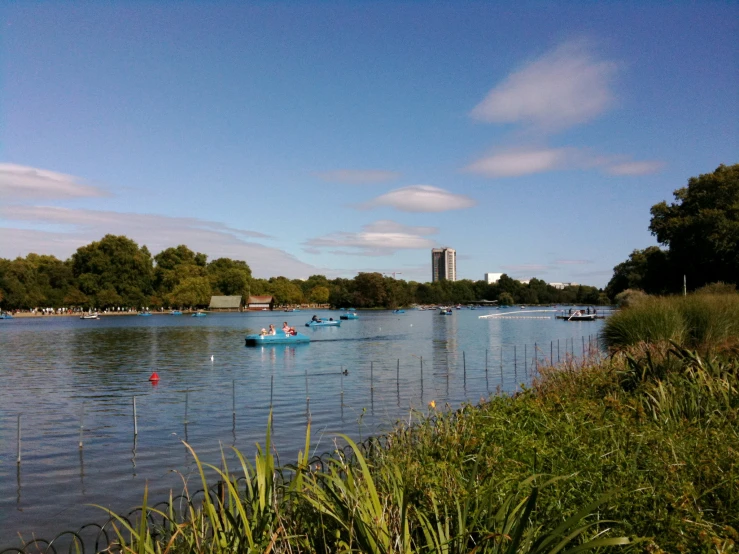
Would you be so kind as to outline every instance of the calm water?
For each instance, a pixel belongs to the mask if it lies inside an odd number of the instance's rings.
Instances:
[[[221,447],[235,446],[251,457],[255,443],[263,441],[271,401],[274,409],[274,440],[281,463],[290,463],[303,445],[309,406],[314,452],[330,451],[337,432],[359,438],[388,430],[399,419],[408,419],[412,409],[426,411],[429,400],[455,407],[466,401],[476,403],[501,386],[508,393],[525,380],[533,365],[535,342],[542,358],[563,356],[566,350],[582,354],[582,338],[597,334],[603,322],[569,322],[535,318],[555,315],[551,313],[531,313],[528,319],[478,319],[490,310],[461,310],[448,317],[433,311],[383,312],[361,312],[358,320],[343,321],[340,328],[307,329],[304,324],[314,312],[231,314],[212,314],[205,318],[159,315],[151,317],[121,316],[88,321],[72,318],[20,319],[0,321],[0,548],[17,542],[18,533],[48,537],[86,522],[105,519],[93,503],[121,512],[140,503],[147,481],[151,500],[165,500],[170,489],[182,492],[184,477],[197,490],[192,461],[181,441],[190,442],[203,460],[218,465]],[[312,338],[310,345],[245,348],[243,335],[273,323],[279,327],[284,320]],[[16,465],[17,414],[22,414],[22,463]],[[136,397],[139,435],[134,443],[132,399]],[[153,370],[162,378],[156,387],[147,381]],[[340,311],[315,313],[337,319]],[[79,448],[81,417],[83,448]],[[236,416],[232,414],[234,389]]]

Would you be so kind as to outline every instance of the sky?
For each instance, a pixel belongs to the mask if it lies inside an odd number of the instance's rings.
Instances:
[[[126,235],[155,253],[180,243],[209,256],[246,260],[256,277],[306,278],[313,274],[351,278],[361,271],[376,271],[407,280],[431,281],[431,248],[445,246],[457,249],[457,278],[481,280],[486,272],[603,287],[632,250],[657,244],[649,231],[650,209],[696,176],[739,161],[739,2],[46,2],[6,1],[0,9],[0,257],[13,258],[33,252],[67,258],[79,247],[110,233]]]

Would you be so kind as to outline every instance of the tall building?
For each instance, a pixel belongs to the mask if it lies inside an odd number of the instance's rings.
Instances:
[[[456,281],[456,250],[445,247],[443,248],[436,248],[432,249],[432,282],[445,280]]]
[[[488,284],[492,284],[497,283],[502,276],[504,274],[500,273],[485,273],[484,276],[485,276],[485,280]]]

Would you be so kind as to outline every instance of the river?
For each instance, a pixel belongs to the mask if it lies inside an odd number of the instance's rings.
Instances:
[[[357,320],[342,321],[341,327],[310,329],[303,325],[314,314],[339,319],[340,311],[235,313],[211,314],[203,318],[165,315],[104,317],[99,320],[81,320],[75,317],[20,318],[0,321],[0,548],[18,544],[18,533],[28,541],[33,533],[45,537],[106,517],[96,504],[123,512],[140,503],[147,483],[151,500],[165,500],[170,491],[183,492],[183,479],[196,488],[193,460],[181,441],[187,441],[204,461],[219,464],[221,450],[235,446],[251,458],[257,442],[263,443],[271,403],[274,442],[281,464],[290,463],[305,441],[306,422],[311,419],[313,453],[332,451],[335,435],[341,432],[357,439],[389,430],[398,419],[408,420],[415,413],[428,411],[428,403],[455,408],[501,391],[509,393],[528,380],[535,365],[534,344],[540,363],[547,358],[564,359],[567,351],[579,357],[602,327],[602,322],[564,322],[531,307],[501,318],[479,319],[480,314],[502,314],[503,310],[455,310],[452,316],[441,316],[435,311],[361,311]],[[245,347],[244,336],[273,323],[279,328],[284,320],[312,338],[310,345]],[[21,463],[17,463],[18,414],[21,422]],[[138,436],[134,437],[133,401],[136,396]],[[155,387],[148,379],[155,370],[161,379]]]

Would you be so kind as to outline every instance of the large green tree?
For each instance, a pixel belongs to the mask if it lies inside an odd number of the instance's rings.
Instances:
[[[614,267],[614,274],[606,288],[606,292],[611,299],[623,291],[629,289],[642,290],[650,294],[658,294],[676,291],[682,279],[678,279],[677,273],[671,268],[667,252],[656,246],[651,246],[643,250],[635,250],[630,254],[629,259]]]
[[[674,269],[681,276],[686,274],[689,288],[694,289],[708,283],[720,281],[734,283],[739,282],[739,163],[731,166],[721,165],[712,173],[690,178],[687,186],[674,191],[675,202],[668,205],[665,201],[651,207],[651,220],[650,229],[660,243],[668,247],[669,257]]]
[[[149,297],[153,290],[153,264],[151,255],[146,246],[139,247],[137,243],[124,236],[106,235],[100,240],[79,248],[72,257],[72,269],[82,292],[89,296],[112,290],[119,295],[124,305],[135,307],[146,305]],[[108,298],[107,292],[103,297]]]

